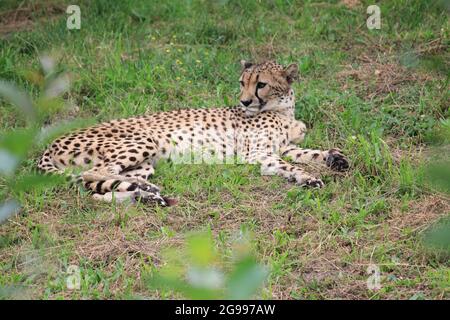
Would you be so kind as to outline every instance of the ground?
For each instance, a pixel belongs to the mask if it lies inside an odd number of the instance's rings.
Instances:
[[[46,53],[56,57],[61,69],[70,73],[72,87],[64,97],[69,107],[62,111],[52,113],[45,122],[51,125],[66,120],[81,119],[83,124],[174,108],[236,105],[239,87],[238,78],[241,59],[260,61],[273,58],[284,64],[299,63],[301,79],[294,87],[297,99],[296,116],[307,124],[309,132],[303,146],[326,149],[339,146],[352,161],[352,169],[343,175],[327,172],[324,176],[326,187],[320,190],[301,189],[278,178],[260,177],[258,168],[253,166],[181,166],[164,163],[159,166],[154,182],[179,201],[177,206],[166,208],[95,203],[85,192],[67,187],[21,193],[22,211],[0,227],[0,296],[59,299],[82,298],[172,298],[180,294],[148,287],[144,279],[165,263],[161,253],[164,248],[180,246],[188,232],[210,229],[220,253],[229,257],[230,242],[242,233],[251,233],[251,247],[258,260],[270,269],[270,275],[255,297],[266,299],[437,299],[450,298],[450,273],[448,256],[436,255],[425,247],[422,240],[425,230],[450,213],[449,194],[428,182],[426,168],[436,154],[436,128],[443,124],[448,126],[449,106],[448,1],[392,1],[381,3],[381,30],[367,30],[367,1],[143,1],[77,1],[81,9],[81,30],[66,30],[66,1],[6,1],[0,3],[0,78],[20,84],[35,97],[40,88],[31,81],[28,70],[39,70],[39,55]],[[23,126],[24,122],[7,102],[0,99],[0,129],[2,133]],[[67,290],[66,271],[69,265],[79,266],[82,278],[81,290]],[[373,264],[380,268],[381,290],[369,290],[367,267]],[[32,171],[44,146],[40,145],[30,151],[20,174]],[[12,196],[0,178],[0,199]]]

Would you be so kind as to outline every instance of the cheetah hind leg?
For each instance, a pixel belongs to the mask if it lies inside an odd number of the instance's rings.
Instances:
[[[144,183],[136,182],[129,182],[118,179],[101,178],[101,180],[91,181],[84,181],[83,186],[88,190],[94,192],[93,199],[108,202],[116,202],[120,203],[125,201],[138,202],[148,204],[158,204],[162,206],[169,206],[177,204],[175,200],[161,196],[159,187],[146,181]]]
[[[159,193],[159,187],[147,181],[148,179],[154,172],[153,166],[149,163],[144,162],[134,167],[130,167],[123,171],[121,171],[119,166],[115,165],[110,165],[102,167],[97,168],[93,168],[82,173],[81,177],[83,181],[115,180],[132,183],[137,183],[141,186],[147,186],[147,188],[140,188],[146,191],[150,191],[146,189],[157,190]]]
[[[157,203],[163,206],[176,205],[176,200],[161,196],[159,187],[147,181],[148,177],[155,171],[149,162],[145,161],[139,163],[137,159],[134,163],[127,163],[127,168],[123,169],[119,163],[110,163],[107,165],[93,168],[82,173],[81,177],[85,183],[87,188],[97,192],[94,199],[110,202],[117,198],[121,203],[129,198],[132,201],[144,203]],[[114,192],[110,192],[114,183],[119,182],[119,188],[125,183],[124,187]],[[104,183],[109,180],[112,183]],[[88,185],[86,185],[87,182],[92,182]]]
[[[151,163],[147,162],[144,162],[138,165],[139,166],[132,167],[121,172],[120,175],[125,177],[127,178],[134,179],[132,178],[147,180],[153,175],[155,171]]]
[[[136,179],[142,179],[146,181],[153,175],[155,171],[154,168],[150,162],[144,162],[136,166],[128,169],[120,173],[120,175],[131,179],[135,178]],[[168,206],[174,205],[178,202],[174,199],[166,197],[162,197],[166,202]],[[140,198],[141,202],[146,203],[151,202],[151,197],[147,196],[139,196],[136,198]],[[147,190],[144,185],[141,184],[140,187],[143,191],[152,191],[152,189]],[[156,187],[152,183],[146,182],[150,187]],[[158,194],[159,196],[159,191]]]
[[[102,201],[110,203],[114,201],[118,203],[122,203],[128,201],[132,203],[157,204],[164,207],[176,205],[177,201],[174,199],[162,196],[158,193],[144,191],[140,189],[133,191],[121,191],[109,192],[102,194],[97,193],[93,194],[93,198],[98,201]]]

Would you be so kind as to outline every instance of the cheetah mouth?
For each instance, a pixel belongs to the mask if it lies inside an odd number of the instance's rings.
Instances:
[[[254,108],[250,108],[248,107],[244,109],[245,113],[246,116],[249,117],[253,116],[257,114],[261,111],[259,107]]]
[[[264,107],[266,104],[267,103],[263,102],[262,103],[249,106],[243,108],[245,112],[246,116],[253,116],[261,112]]]

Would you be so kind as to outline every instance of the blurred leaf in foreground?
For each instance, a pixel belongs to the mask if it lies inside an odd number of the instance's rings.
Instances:
[[[13,155],[9,152],[5,150],[0,149],[0,174],[6,176],[11,176],[15,171],[20,161],[18,157]]]
[[[17,107],[18,107],[21,112],[26,118],[28,120],[32,122],[36,119],[36,111],[34,107],[33,103],[29,96],[23,91],[14,85],[8,82],[4,81],[0,79],[0,95],[5,99]]]
[[[17,213],[20,208],[20,204],[15,200],[9,200],[0,205],[0,224],[7,220],[9,217],[16,213]]]
[[[268,269],[258,263],[249,250],[242,252],[242,248],[251,246],[237,246],[239,252],[233,252],[234,259],[231,263],[218,254],[215,243],[210,233],[199,233],[188,237],[186,245],[182,248],[168,250],[165,255],[165,264],[151,275],[148,282],[151,288],[162,290],[169,290],[174,291],[189,299],[251,299],[268,276]]]
[[[441,145],[450,144],[450,118],[446,118],[448,119],[441,119],[438,123],[433,129],[427,136],[426,139],[427,137],[428,142],[432,143],[436,145]]]
[[[260,285],[261,285],[268,275],[268,271],[266,267],[260,265],[251,257],[249,256],[237,262],[233,271],[229,276],[228,281],[226,299],[245,299],[250,297],[256,292]]]
[[[0,138],[0,150],[4,150],[21,159],[25,157],[28,153],[32,145],[33,145],[36,134],[36,130],[33,128],[27,128],[25,129],[20,129],[12,130],[4,134]]]
[[[95,124],[95,120],[91,119],[79,119],[71,121],[64,121],[60,122],[47,126],[41,128],[37,138],[37,144],[42,147],[46,145],[58,137],[63,135],[73,130],[89,126]]]
[[[426,178],[429,184],[438,190],[446,193],[450,194],[450,161],[445,161],[444,160],[428,164],[426,171]]]
[[[425,231],[424,236],[424,242],[427,247],[439,252],[444,253],[450,256],[450,214],[448,216],[442,219],[433,225]]]
[[[46,175],[34,174],[30,174],[21,177],[15,180],[14,181],[11,186],[16,192],[25,192],[33,190],[41,190],[64,182],[65,180],[64,176],[56,175]]]
[[[23,115],[27,121],[25,128],[12,129],[2,133],[0,137],[0,174],[4,179],[7,187],[4,195],[11,194],[19,195],[33,190],[37,190],[53,186],[60,183],[65,180],[63,177],[55,176],[45,176],[33,173],[23,174],[17,179],[18,168],[21,163],[42,139],[42,130],[39,136],[39,128],[42,121],[49,113],[58,112],[65,103],[59,96],[68,90],[69,86],[69,77],[64,73],[55,73],[56,65],[52,58],[46,56],[41,59],[42,68],[45,74],[34,72],[29,72],[34,83],[39,85],[44,91],[37,99],[37,104],[35,104],[27,93],[11,83],[6,81],[0,80],[0,97],[9,102],[17,108],[18,113]],[[0,205],[0,223],[6,221],[10,216],[19,211],[21,205],[15,200],[8,200]]]
[[[431,152],[429,152],[429,157],[430,161],[426,164],[424,172],[425,172],[425,179],[428,183],[431,186],[439,191],[450,194],[450,119],[442,119],[433,129],[427,137],[432,144]]]

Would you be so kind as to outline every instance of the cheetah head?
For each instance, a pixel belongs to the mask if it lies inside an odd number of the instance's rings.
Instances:
[[[288,95],[291,93],[291,85],[298,77],[298,67],[295,63],[285,67],[273,61],[269,61],[259,64],[255,64],[243,60],[241,61],[242,71],[240,78],[240,104],[244,109],[247,116],[253,116],[264,111],[279,109],[289,105],[283,99],[289,99]]]

